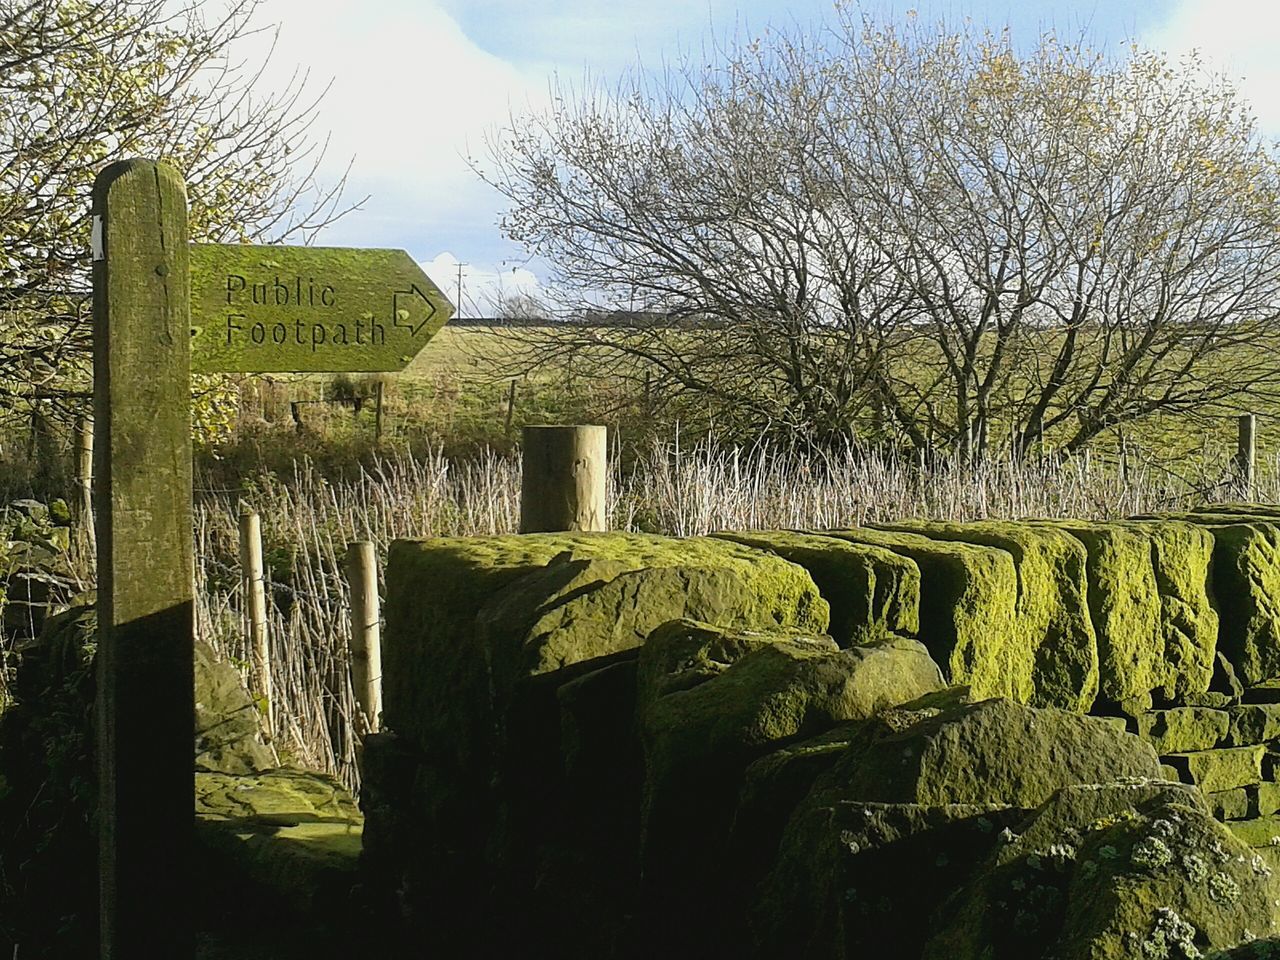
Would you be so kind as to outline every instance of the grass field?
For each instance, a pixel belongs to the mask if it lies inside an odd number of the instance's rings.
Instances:
[[[253,468],[254,459],[279,473],[295,455],[307,453],[326,474],[344,461],[353,462],[370,454],[375,433],[375,384],[382,383],[384,400],[383,437],[388,445],[407,445],[416,450],[439,449],[455,457],[490,449],[507,454],[515,449],[521,426],[532,423],[605,423],[624,450],[643,446],[674,431],[673,414],[653,418],[646,409],[642,372],[623,379],[594,380],[564,365],[521,376],[509,376],[506,367],[524,351],[520,328],[445,327],[402,373],[374,375],[282,377],[246,380],[241,392],[241,415],[235,441],[221,452],[229,460],[224,475]],[[1117,460],[1122,443],[1131,460],[1169,470],[1199,484],[1205,475],[1223,475],[1233,452],[1239,409],[1218,408],[1182,414],[1159,414],[1101,436],[1092,455]],[[1259,454],[1264,457],[1280,450],[1280,401],[1257,402]],[[697,439],[688,422],[681,424],[686,438]],[[304,423],[299,434],[294,410]]]

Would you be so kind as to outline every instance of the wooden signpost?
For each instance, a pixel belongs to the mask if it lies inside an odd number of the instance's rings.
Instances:
[[[192,371],[197,372],[366,372],[402,370],[450,317],[453,307],[407,253],[401,250],[199,244],[191,247]]]
[[[188,244],[186,186],[173,168],[149,160],[126,160],[104,168],[93,185],[94,471],[98,557],[98,747],[100,870],[100,956],[105,960],[186,959],[194,956],[192,851],[194,822],[193,560],[190,372],[391,371],[402,369],[448,319],[454,308],[403,251]]]
[[[194,799],[193,759],[193,552],[189,353],[187,208],[184,181],[166,165],[133,160],[113,164],[100,173],[93,187],[93,282],[96,541],[98,548],[98,725],[100,930],[102,958],[189,957],[193,954],[191,859]]]

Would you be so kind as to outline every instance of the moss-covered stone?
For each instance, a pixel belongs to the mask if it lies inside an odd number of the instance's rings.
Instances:
[[[306,823],[339,823],[357,830],[363,824],[363,817],[349,792],[333,779],[320,774],[281,768],[256,774],[241,776],[199,771],[196,775],[196,815],[206,820],[229,821],[242,826],[285,826]]]
[[[1256,798],[1251,810],[1252,814],[1260,816],[1270,816],[1280,812],[1280,784],[1272,782],[1263,782],[1252,789]]]
[[[1204,516],[1212,518],[1224,515],[1232,517],[1257,518],[1272,520],[1280,520],[1280,505],[1242,501],[1233,502],[1202,504],[1191,508],[1190,513],[1197,516]]]
[[[1248,941],[1235,948],[1215,955],[1213,960],[1280,960],[1280,938],[1268,938]]]
[[[1176,804],[1169,804],[1092,834],[1079,848],[1069,888],[1062,932],[1051,955],[1062,960],[1121,960],[1150,956],[1199,956],[1202,952],[1232,947],[1249,938],[1276,934],[1280,883],[1270,868],[1226,828],[1202,811]]]
[[[1070,521],[1041,522],[1069,532],[1083,543],[1088,553],[1088,602],[1099,645],[1100,697],[1118,704],[1157,689],[1167,700],[1208,689],[1217,639],[1217,616],[1209,591],[1213,536],[1192,523],[1174,521],[1139,523]]]
[[[1040,522],[1067,532],[1083,544],[1087,552],[1087,601],[1098,644],[1100,698],[1118,704],[1144,695],[1162,684],[1165,660],[1160,598],[1149,536],[1124,524],[1092,523],[1080,521]]]
[[[1241,746],[1265,743],[1280,738],[1280,704],[1241,704],[1225,708],[1230,722],[1229,737],[1227,743],[1233,746]]]
[[[364,820],[351,796],[340,784],[324,775],[281,769],[245,776],[205,772],[196,773],[196,833],[206,882],[225,891],[235,890],[244,901],[241,915],[287,911],[296,916],[309,916],[317,926],[333,919],[326,914],[345,905],[355,880]]]
[[[923,953],[924,960],[951,960],[955,958],[985,958],[989,960],[1026,960],[1045,956],[1061,932],[1066,906],[1067,888],[1076,865],[1077,852],[1090,834],[1137,815],[1141,811],[1174,802],[1204,811],[1204,801],[1195,787],[1152,780],[1134,780],[1102,784],[1077,785],[1063,788],[1000,839],[989,859],[941,910],[934,925],[934,933]]]
[[[870,717],[879,711],[943,687],[940,672],[921,643],[903,638],[841,650],[830,638],[762,634],[738,636],[690,621],[677,621],[658,629],[641,650],[638,695],[646,769],[644,845],[649,849],[690,855],[694,838],[676,825],[685,824],[695,835],[709,829],[705,818],[737,796],[744,768],[769,745],[800,736],[817,734],[840,722]],[[690,685],[685,665],[710,658],[689,653],[693,646],[738,652],[723,670]],[[663,684],[656,664],[673,671],[677,682]]]
[[[749,533],[725,532],[714,535],[760,549],[769,550],[807,570],[831,608],[830,635],[843,647],[882,639],[894,634],[914,636],[919,633],[920,573],[914,561],[883,547],[854,543],[828,536],[790,531],[762,531]]]
[[[952,890],[962,885],[1000,839],[1001,834],[1025,815],[1024,810],[996,805],[949,804],[931,805],[837,801],[827,804],[806,804],[787,826],[775,868],[761,888],[758,903],[749,916],[755,937],[755,956],[895,960],[916,960],[932,929],[930,917]]]
[[[1158,754],[1164,755],[1168,754],[1212,749],[1227,742],[1231,718],[1225,711],[1198,707],[1178,707],[1165,710],[1152,711],[1137,717],[1137,733],[1152,744]]]
[[[1209,530],[1214,540],[1212,578],[1221,621],[1218,647],[1243,682],[1249,685],[1280,676],[1280,520],[1268,518],[1253,519],[1237,513],[1204,511],[1181,516]]]
[[[1223,710],[1239,702],[1235,700],[1228,694],[1218,691],[1209,690],[1201,693],[1188,693],[1176,699],[1183,705]]]
[[[1259,783],[1263,778],[1261,762],[1266,749],[1260,745],[1254,746],[1214,749],[1172,754],[1162,757],[1163,761],[1178,770],[1181,779],[1195,784],[1208,793]]]
[[[1072,784],[1109,782],[1122,777],[1161,779],[1160,763],[1150,744],[1094,718],[1060,710],[1031,708],[1002,700],[989,700],[957,708],[898,727],[891,712],[873,722],[865,742],[855,744],[815,786],[815,798],[821,790],[846,799],[897,803],[910,802],[931,805],[951,803],[997,803],[1030,808],[1042,803],[1058,789]]]
[[[391,546],[387,571],[386,633],[383,644],[385,725],[434,749],[443,744],[458,751],[463,763],[487,736],[491,679],[505,683],[640,644],[651,629],[670,619],[686,616],[743,628],[781,627],[820,632],[828,627],[828,607],[805,570],[768,553],[710,538],[676,539],[635,534],[538,534],[534,535],[399,541]]]
[[[795,808],[808,793],[817,777],[830,768],[859,734],[864,721],[841,723],[814,737],[788,743],[750,763],[745,769],[733,819],[731,846],[737,868],[746,871],[755,879],[763,877],[775,862],[782,833]]]
[[[194,646],[195,706],[195,766],[197,770],[235,774],[250,774],[280,766],[273,750],[263,742],[260,724],[261,713],[245,688],[237,670],[229,663],[217,660],[213,650],[207,644],[197,641]]]
[[[724,946],[733,929],[719,926],[742,901],[736,894],[742,876],[723,877],[734,810],[746,766],[775,743],[818,733],[842,721],[857,720],[942,687],[941,672],[920,643],[903,637],[841,650],[829,637],[766,635],[730,638],[704,624],[684,621],[666,625],[651,636],[640,652],[639,684],[640,726],[646,762],[641,856],[646,900],[659,915],[696,895],[717,921],[704,919],[700,930],[681,929],[675,939]],[[696,650],[715,647],[715,658],[732,649],[737,655],[722,671],[707,675],[700,665],[714,658]],[[668,955],[674,930],[655,932],[655,941],[645,944],[650,955]],[[662,684],[659,669],[673,670],[676,682]],[[703,679],[690,686],[688,673]]]
[[[1257,815],[1256,800],[1250,796],[1250,788],[1240,787],[1206,794],[1206,799],[1214,816],[1221,820],[1238,820]]]
[[[1158,688],[1166,699],[1174,700],[1207,691],[1213,677],[1213,665],[1218,642],[1219,617],[1214,598],[1212,573],[1215,541],[1210,532],[1193,523],[1165,520],[1129,524],[1150,538],[1153,566],[1161,604],[1161,622],[1163,634],[1163,677],[1157,671]]]
[[[884,529],[919,533],[939,541],[957,541],[1007,551],[1014,560],[1018,584],[1014,644],[1023,653],[1014,660],[1030,657],[1032,665],[1032,694],[1029,703],[1086,713],[1100,689],[1098,643],[1088,606],[1087,553],[1080,541],[1068,533],[1048,526],[1004,521],[981,521],[965,523],[913,522],[885,525]]]
[[[1280,847],[1280,817],[1273,814],[1244,820],[1231,821],[1226,824],[1235,836],[1248,845],[1254,847]]]
[[[951,684],[969,686],[975,698],[1006,697],[1022,703],[1032,698],[1032,654],[1018,645],[1014,625],[1018,593],[1017,576],[1011,555],[1003,550],[956,542],[937,541],[919,534],[860,528],[846,531],[831,531],[826,534],[855,543],[883,547],[912,560],[921,572],[920,638],[944,671]]]

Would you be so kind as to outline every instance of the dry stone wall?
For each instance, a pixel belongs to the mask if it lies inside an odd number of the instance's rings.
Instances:
[[[1098,957],[1207,955],[1279,933],[1280,893],[1273,876],[1280,844],[1280,508],[1242,504],[1130,521],[918,522],[836,531],[766,531],[684,539],[625,534],[559,534],[396,542],[387,569],[384,732],[365,742],[365,881],[409,951],[478,956],[647,957]]]

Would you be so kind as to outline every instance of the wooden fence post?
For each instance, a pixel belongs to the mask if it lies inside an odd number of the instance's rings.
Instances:
[[[93,422],[91,418],[81,415],[76,421],[74,435],[76,471],[77,505],[79,525],[87,534],[91,553],[96,552],[96,538],[94,524],[92,489],[93,483]]]
[[[350,595],[351,625],[351,659],[353,687],[358,702],[367,720],[370,732],[377,732],[382,703],[382,676],[380,642],[380,613],[375,545],[369,541],[357,541],[349,544],[346,559],[346,569]]]
[[[240,513],[239,522],[240,559],[244,601],[253,661],[254,686],[265,703],[266,730],[274,737],[274,706],[262,546],[260,516],[256,511],[245,509]]]
[[[555,426],[536,425],[523,428],[523,470],[520,525],[521,533],[567,531],[602,531],[607,529],[608,518],[606,501],[607,459],[607,428],[597,425]]]
[[[513,423],[517,384],[515,379],[510,381],[507,400],[507,406],[504,432],[506,437],[510,437]]]
[[[194,835],[193,548],[190,401],[190,307],[186,185],[172,167],[146,160],[126,160],[109,165],[97,175],[92,192],[92,257],[97,569],[97,731],[100,957],[104,960],[135,960],[142,957],[192,957],[194,950],[191,855]]]
[[[1237,451],[1235,461],[1237,473],[1245,499],[1251,499],[1254,494],[1256,451],[1256,419],[1255,414],[1249,413],[1238,416]]]

